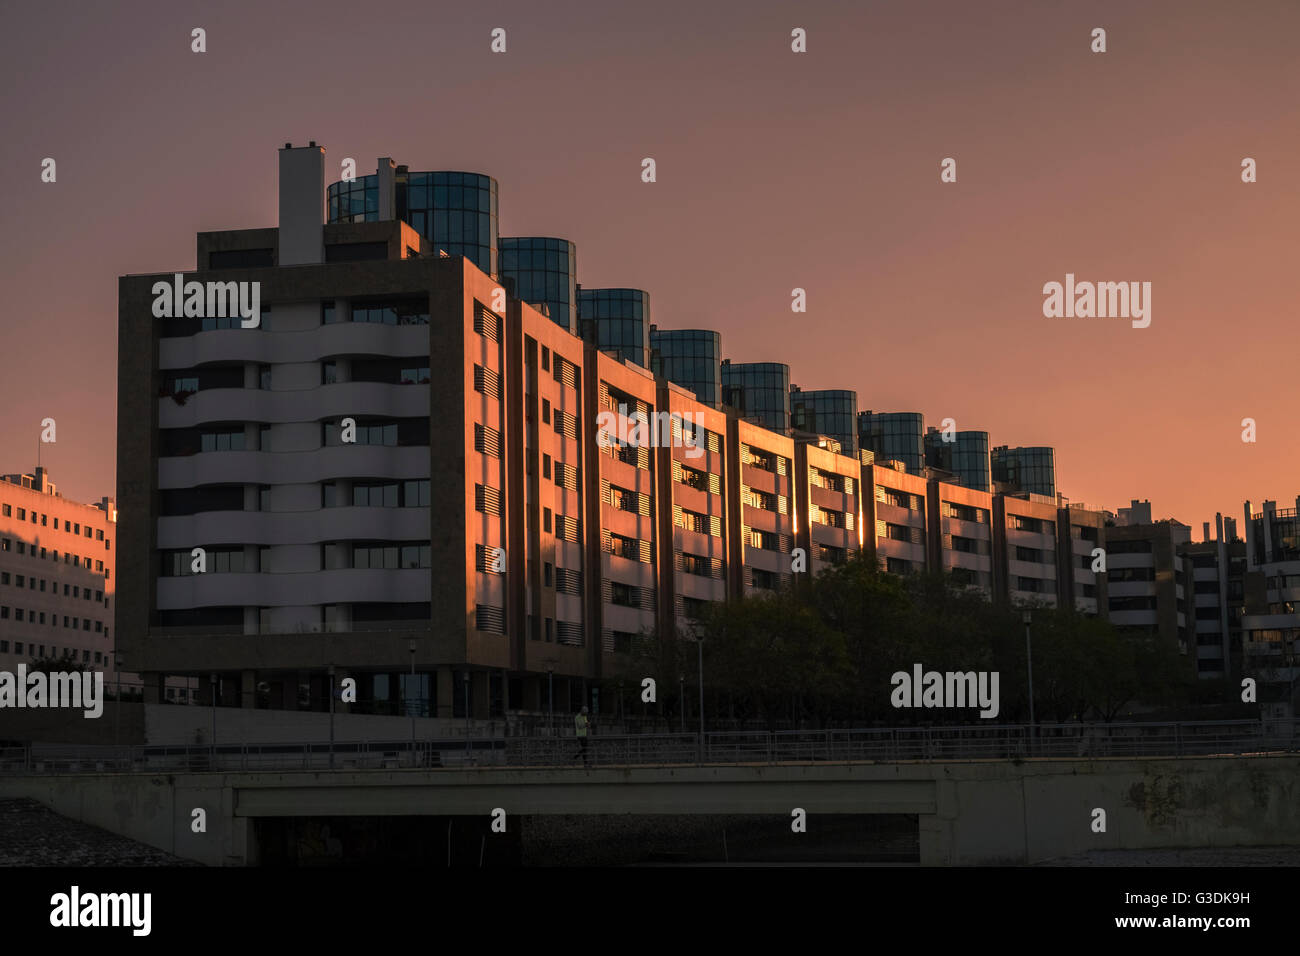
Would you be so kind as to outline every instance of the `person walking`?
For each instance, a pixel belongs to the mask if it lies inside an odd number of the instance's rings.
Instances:
[[[584,765],[588,767],[588,731],[589,727],[588,708],[583,706],[580,713],[575,716],[575,733],[580,745],[580,752]],[[575,753],[575,759],[579,755]]]

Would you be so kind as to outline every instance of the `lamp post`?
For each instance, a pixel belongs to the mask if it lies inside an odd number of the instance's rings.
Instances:
[[[334,751],[335,735],[335,725],[334,721],[335,709],[335,666],[331,663],[328,668],[329,688],[329,712],[330,716],[329,727],[329,762],[330,770],[334,769],[335,761]]]
[[[548,735],[554,734],[553,715],[553,674],[554,662],[547,660],[548,686]]]
[[[210,674],[211,690],[211,731],[210,735],[211,765],[212,769],[216,770],[216,711],[219,692],[218,677],[216,673]]]
[[[704,694],[702,654],[703,638],[701,635],[697,640],[698,665],[699,681],[699,720],[700,724],[699,739],[699,750],[702,761],[704,742]]]
[[[466,719],[466,742],[467,759],[472,759],[471,738],[470,692],[470,673],[468,669],[463,672],[464,695]]]
[[[685,732],[686,709],[685,706],[684,681],[684,674],[679,674],[679,704],[681,728],[683,735]]]
[[[1028,680],[1030,733],[1030,751],[1032,756],[1036,735],[1032,667],[1031,624],[1032,614],[1030,609],[1026,608],[1022,613],[1022,618],[1025,628]]]
[[[411,717],[411,732],[412,766],[416,764],[416,732],[415,709],[410,695],[414,693],[415,679],[415,660],[416,642],[411,638],[408,642],[408,650],[410,657],[410,685],[408,689],[407,704]]]
[[[115,651],[114,656],[114,664],[116,672],[116,690],[114,730],[115,756],[120,761],[120,753],[118,749],[120,745],[120,718],[122,706],[121,695],[121,681],[122,655]]]

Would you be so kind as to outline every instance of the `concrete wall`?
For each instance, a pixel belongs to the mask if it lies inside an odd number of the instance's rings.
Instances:
[[[797,806],[810,814],[914,813],[920,816],[921,863],[928,865],[1022,864],[1057,858],[1092,849],[1300,845],[1300,756],[998,763],[805,765],[547,770],[421,770],[149,775],[132,773],[0,777],[0,796],[29,796],[68,816],[210,865],[255,863],[249,820],[257,817],[431,815],[489,815],[496,806],[511,814],[772,814],[786,817]],[[207,834],[193,834],[190,815],[196,806],[207,809]],[[1106,810],[1106,832],[1092,832],[1094,807]]]
[[[322,742],[329,741],[329,713],[218,707],[216,713],[216,741],[217,745]],[[144,732],[147,743],[174,745],[196,744],[196,734],[201,731],[203,745],[210,743],[212,723],[212,708],[197,706],[145,705]],[[412,720],[408,717],[335,713],[334,719],[335,740],[339,742],[404,741],[412,739]],[[415,739],[464,739],[466,720],[415,718]],[[471,722],[476,734],[503,733],[504,721],[480,721]]]
[[[235,813],[235,791],[221,775],[98,774],[90,775],[52,775],[7,777],[0,780],[0,795],[35,799],[63,816],[104,829],[179,856],[212,866],[251,864],[251,821]],[[206,833],[193,833],[195,808],[206,810]]]

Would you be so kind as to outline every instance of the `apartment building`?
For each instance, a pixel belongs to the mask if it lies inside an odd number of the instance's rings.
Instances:
[[[659,511],[660,621],[672,622],[678,634],[693,635],[697,621],[710,604],[724,602],[728,596],[728,570],[741,564],[742,542],[730,524],[728,503],[737,501],[727,464],[727,415],[699,401],[684,387],[660,379],[658,385],[658,407],[669,416],[668,443],[660,442],[656,453],[664,463],[658,470],[658,498],[666,504]]]
[[[143,674],[147,700],[164,699],[170,677],[197,683],[200,699],[230,706],[325,709],[331,679],[355,678],[360,709],[451,718],[596,704],[592,682],[636,673],[656,635],[689,634],[711,603],[779,588],[793,580],[793,551],[804,547],[811,575],[864,549],[895,574],[949,567],[992,594],[1041,598],[1060,577],[1053,553],[1055,507],[951,484],[924,472],[921,416],[868,416],[866,433],[892,460],[853,455],[855,394],[790,390],[787,365],[722,363],[717,333],[649,327],[648,295],[635,289],[580,289],[568,240],[497,238],[496,181],[477,173],[414,173],[384,157],[372,177],[324,186],[324,150],[314,144],[281,149],[278,226],[198,234],[194,270],[122,277],[119,286],[119,586],[116,629],[127,667]],[[201,293],[258,283],[260,311],[245,317],[214,312]],[[179,283],[200,293],[178,318],[157,312],[157,292]],[[803,427],[792,433],[791,396]],[[1018,561],[1014,581],[999,569]]]
[[[796,442],[794,467],[796,514],[802,518],[796,522],[796,544],[806,553],[808,573],[814,577],[826,568],[856,557],[865,547],[861,467],[856,458],[837,453],[807,441]]]
[[[1202,679],[1237,678],[1242,674],[1242,617],[1245,605],[1246,542],[1227,537],[1222,514],[1216,516],[1213,532],[1208,521],[1203,524],[1203,540],[1183,545],[1184,581],[1191,581],[1190,618],[1190,642],[1195,649],[1197,676]]]
[[[1086,615],[1106,617],[1108,613],[1108,600],[1107,575],[1094,567],[1100,568],[1098,549],[1104,554],[1107,543],[1107,513],[1096,509],[1090,509],[1083,505],[1068,503],[1058,508],[1057,528],[1058,576],[1057,594],[1064,600],[1066,595],[1072,596],[1075,608]]]
[[[739,480],[733,483],[735,507],[728,513],[738,547],[733,550],[731,589],[737,595],[778,589],[792,581],[792,557],[797,521],[794,485],[795,444],[792,439],[745,420],[728,416],[728,472]]]
[[[18,664],[40,660],[63,659],[105,674],[105,684],[112,689],[117,678],[114,649],[116,505],[108,496],[91,505],[63,498],[46,469],[38,466],[32,473],[6,474],[0,482],[0,670],[13,672]]]
[[[1190,541],[1190,527],[1173,520],[1162,520],[1144,524],[1117,525],[1105,529],[1108,620],[1120,629],[1155,636],[1170,646],[1176,646],[1182,654],[1188,655],[1188,629],[1189,587],[1180,550]]]
[[[925,571],[930,565],[930,555],[927,545],[929,534],[927,522],[928,481],[923,477],[911,474],[901,468],[872,463],[861,466],[862,481],[868,490],[864,497],[867,549],[887,572],[902,574]]]
[[[1243,673],[1258,680],[1258,701],[1265,717],[1290,718],[1297,714],[1297,686],[1300,675],[1300,497],[1296,497],[1295,508],[1279,509],[1274,501],[1264,500],[1259,511],[1253,511],[1249,500],[1244,506],[1246,574],[1244,590],[1245,606],[1241,624],[1242,631]]]
[[[994,595],[994,547],[993,496],[985,491],[932,479],[928,482],[927,499],[927,515],[929,523],[929,546],[934,566],[939,570],[951,573],[958,582],[979,589],[992,599]]]

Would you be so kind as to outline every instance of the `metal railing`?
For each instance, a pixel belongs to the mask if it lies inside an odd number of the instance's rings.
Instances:
[[[464,736],[422,741],[294,742],[268,744],[231,744],[149,745],[128,747],[36,745],[0,748],[0,773],[155,772],[231,772],[269,770],[390,770],[416,768],[702,765],[1052,759],[1086,759],[1300,753],[1300,720],[1096,724],[1013,725],[802,730],[767,732],[737,731],[587,736],[586,755],[577,736]]]

